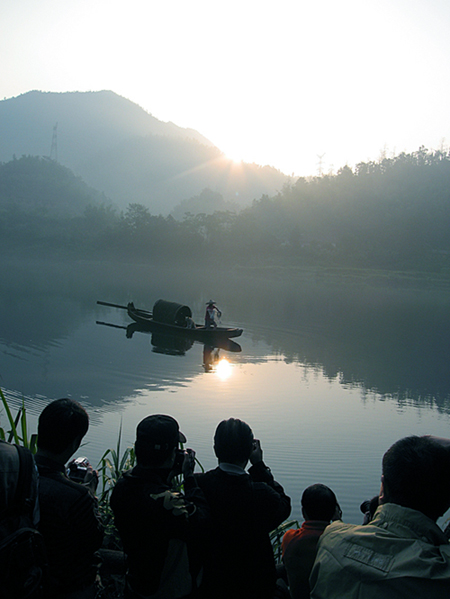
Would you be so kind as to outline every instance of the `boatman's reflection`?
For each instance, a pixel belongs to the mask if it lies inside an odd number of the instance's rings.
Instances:
[[[219,348],[214,348],[214,346],[206,345],[205,343],[203,350],[203,364],[205,372],[209,372],[213,369],[214,365],[218,363],[220,357],[219,354]]]

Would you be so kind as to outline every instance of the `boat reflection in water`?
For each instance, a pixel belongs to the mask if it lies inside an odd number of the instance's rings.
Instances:
[[[148,326],[143,327],[138,323],[134,322],[126,326],[117,325],[96,320],[97,324],[125,330],[127,339],[131,339],[136,332],[150,334],[151,338],[152,352],[163,354],[177,356],[184,356],[188,350],[192,348],[194,344],[200,342],[182,334],[175,334],[167,335],[151,331]],[[218,336],[217,339],[213,338],[211,343],[203,344],[203,365],[205,372],[210,372],[215,371],[222,361],[220,357],[220,350],[236,353],[241,352],[242,349],[240,345],[231,339],[225,338]]]
[[[203,345],[203,366],[206,373],[220,371],[225,376],[223,364],[229,365],[229,362],[220,358],[220,349],[231,352],[241,352],[241,346],[233,340],[218,337],[213,344],[208,343]],[[181,334],[175,335],[164,335],[160,333],[151,333],[152,351],[168,355],[182,356],[194,345],[195,341]],[[131,338],[134,332],[139,331],[149,333],[148,329],[139,327],[139,324],[134,323],[127,326],[127,337]]]
[[[159,333],[155,333],[150,331],[146,328],[141,327],[138,323],[131,323],[126,328],[126,336],[131,339],[134,333],[137,332],[151,334],[151,339],[152,349],[154,352],[168,355],[180,356],[184,355],[194,344],[194,340],[193,340],[181,335],[166,335]]]
[[[152,333],[151,338],[152,349],[154,352],[169,355],[184,355],[193,346],[194,342],[193,340],[181,337],[164,335]]]

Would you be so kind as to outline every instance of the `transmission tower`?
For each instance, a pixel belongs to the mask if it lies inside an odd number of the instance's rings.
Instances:
[[[318,168],[318,175],[321,177],[323,174],[323,157],[324,157],[326,153],[319,155],[316,156],[319,158],[318,164],[317,162]]]
[[[57,129],[58,123],[56,123],[53,128],[52,143],[51,142],[50,159],[54,159],[57,163]]]

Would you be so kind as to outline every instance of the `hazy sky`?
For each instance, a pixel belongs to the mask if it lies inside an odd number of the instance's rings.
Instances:
[[[275,166],[287,174],[317,174],[320,155],[325,172],[371,159],[377,160],[384,148],[388,154],[417,150],[422,144],[432,150],[450,144],[450,2],[446,0],[277,0],[194,0],[190,2],[175,0],[0,0],[0,98],[9,98],[34,89],[53,92],[111,90],[139,104],[158,119],[198,130],[232,158]]]

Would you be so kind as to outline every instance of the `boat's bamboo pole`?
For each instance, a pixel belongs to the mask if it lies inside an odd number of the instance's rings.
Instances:
[[[119,305],[112,303],[100,301],[97,301],[97,304],[103,305],[111,307],[114,307],[122,309],[128,309],[128,307],[127,306]]]

